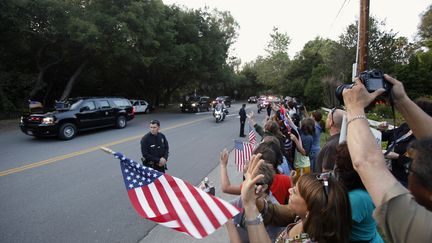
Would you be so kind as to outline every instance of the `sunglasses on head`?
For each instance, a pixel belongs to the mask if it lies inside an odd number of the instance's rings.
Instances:
[[[325,172],[317,175],[316,178],[321,181],[322,181],[324,189],[324,194],[326,199],[326,203],[328,202],[329,184],[329,180],[333,175],[333,171],[328,171],[330,172]]]
[[[335,107],[333,108],[332,108],[330,112],[331,120],[334,121],[334,113],[337,108]]]

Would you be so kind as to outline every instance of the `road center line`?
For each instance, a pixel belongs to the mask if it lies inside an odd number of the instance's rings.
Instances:
[[[10,169],[4,171],[0,171],[0,177],[19,172],[38,167],[56,162],[66,159],[89,153],[100,149],[100,147],[108,147],[138,139],[146,134],[141,134],[116,141],[100,145],[85,149],[70,153],[63,155],[57,156],[49,159],[36,162],[22,166]],[[179,124],[160,130],[162,131],[166,131],[174,129],[180,127],[188,125],[204,120],[209,119],[209,117],[206,117],[195,120]]]

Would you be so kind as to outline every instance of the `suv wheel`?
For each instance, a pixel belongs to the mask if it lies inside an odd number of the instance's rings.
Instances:
[[[77,129],[75,125],[71,123],[65,123],[61,125],[59,131],[59,138],[63,140],[69,140],[76,136],[77,130]]]
[[[123,116],[119,116],[116,120],[116,127],[120,129],[125,128],[127,124],[126,118]]]

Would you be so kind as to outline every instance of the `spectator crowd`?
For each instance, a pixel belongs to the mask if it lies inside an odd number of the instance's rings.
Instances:
[[[392,86],[390,93],[394,106],[404,118],[404,123],[389,131],[386,123],[382,123],[377,127],[382,133],[382,140],[387,142],[386,150],[382,150],[371,131],[365,110],[376,98],[384,93],[383,89],[369,93],[360,79],[356,79],[353,85],[343,91],[344,108],[334,108],[329,111],[326,120],[320,110],[309,113],[304,106],[300,109],[290,101],[281,105],[274,105],[263,123],[258,123],[253,112],[248,113],[246,120],[261,137],[261,142],[256,145],[249,161],[244,170],[244,179],[240,185],[231,185],[227,172],[228,150],[222,151],[220,156],[221,186],[223,192],[239,196],[231,203],[244,210],[225,225],[231,242],[371,242],[375,243],[384,242],[383,238],[390,242],[432,242],[432,126],[432,103],[426,99],[419,99],[414,102],[408,97],[401,82],[388,75],[383,76]],[[326,132],[330,135],[327,141],[320,147],[321,135]]]

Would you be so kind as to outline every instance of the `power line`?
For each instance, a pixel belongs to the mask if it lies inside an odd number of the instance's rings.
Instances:
[[[333,26],[336,21],[336,20],[344,7],[346,2],[348,1],[346,0],[344,0],[344,1],[339,9],[337,14],[333,20],[329,28],[329,33],[330,31],[333,27]],[[315,54],[316,55],[317,55],[322,46],[322,42],[320,42],[320,44]],[[348,2],[349,5],[350,0]]]
[[[344,1],[339,10],[337,14],[332,22],[331,27],[330,25],[330,29],[331,29],[336,21],[336,20],[341,12],[343,8],[344,7],[347,0],[344,0]],[[349,5],[350,0],[348,2]]]

